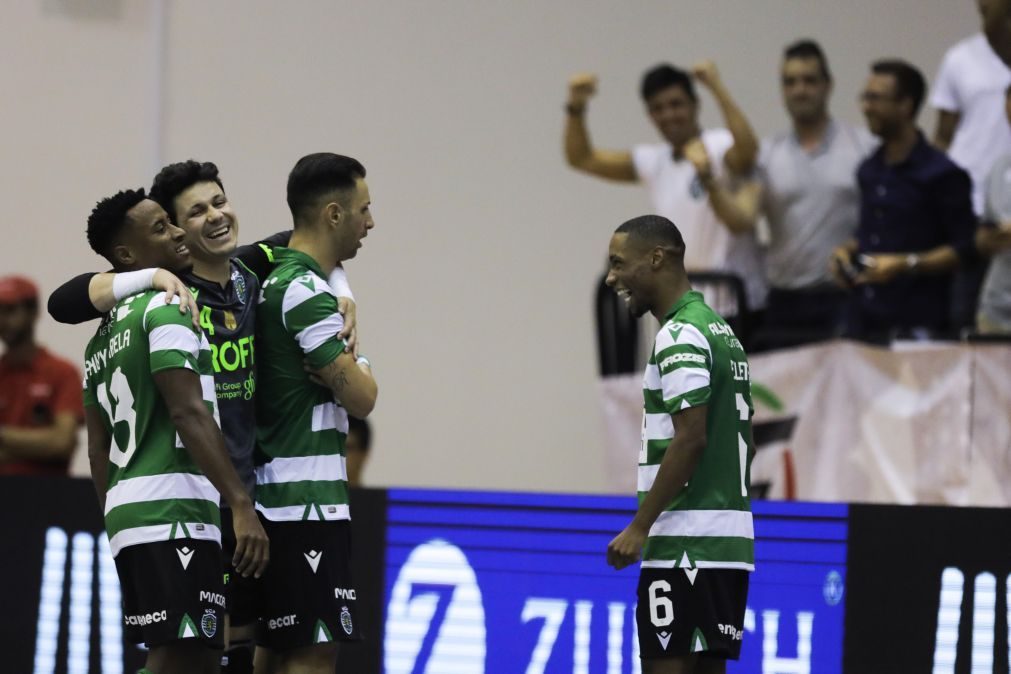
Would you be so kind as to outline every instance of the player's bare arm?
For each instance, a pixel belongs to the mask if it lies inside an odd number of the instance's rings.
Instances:
[[[377,385],[368,364],[364,362],[356,362],[354,355],[343,351],[337,358],[325,366],[312,372],[332,391],[334,396],[350,415],[364,419],[374,408],[377,397]]]
[[[631,523],[609,543],[607,551],[607,563],[619,570],[640,560],[644,543],[653,524],[659,515],[681,491],[695,470],[707,443],[706,420],[708,406],[701,405],[686,409],[672,416],[675,432],[674,437],[666,449],[653,484],[637,511]]]
[[[101,511],[104,513],[107,487],[109,456],[111,444],[111,437],[105,426],[101,412],[97,406],[88,405],[84,406],[88,443],[88,455],[92,480],[95,486]]]
[[[225,447],[222,434],[202,397],[199,375],[191,370],[175,368],[153,373],[153,378],[165,402],[180,438],[198,466],[232,509],[234,528],[237,542],[233,564],[240,575],[260,577],[269,562],[269,546],[267,537],[257,517],[251,500],[234,469]]]
[[[173,304],[173,298],[178,297],[180,313],[189,313],[195,326],[199,325],[199,309],[194,298],[187,285],[174,274],[167,270],[158,268],[121,273],[107,272],[96,274],[91,278],[88,288],[89,299],[94,307],[104,313],[110,311],[118,301],[131,294],[154,288],[165,292],[165,304]]]

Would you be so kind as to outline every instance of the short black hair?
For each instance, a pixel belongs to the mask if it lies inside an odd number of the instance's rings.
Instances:
[[[355,434],[359,437],[361,447],[367,454],[371,447],[372,429],[368,421],[348,415],[348,435]]]
[[[686,72],[667,63],[663,63],[656,66],[647,71],[643,76],[640,87],[640,94],[643,100],[648,102],[651,97],[663,90],[673,86],[681,86],[692,101],[698,101],[691,76]]]
[[[354,158],[327,152],[308,154],[299,160],[289,174],[287,185],[287,201],[293,217],[297,223],[304,215],[306,211],[315,205],[318,199],[336,190],[346,190],[354,187],[356,180],[366,176],[366,171],[363,165]]]
[[[871,69],[874,74],[892,76],[896,83],[895,91],[897,98],[910,98],[913,104],[912,114],[913,118],[917,116],[925,96],[926,88],[926,81],[922,74],[916,67],[901,59],[882,59],[873,63]]]
[[[783,60],[798,59],[816,59],[819,63],[822,75],[824,79],[831,82],[832,78],[826,57],[821,47],[816,41],[809,39],[801,39],[787,46],[784,50]]]
[[[643,242],[651,245],[664,244],[684,250],[685,245],[682,235],[675,224],[667,218],[659,215],[642,215],[627,221],[618,227],[615,232],[628,234],[629,238]]]
[[[214,181],[224,191],[217,166],[210,162],[201,162],[191,159],[186,161],[170,164],[161,169],[155,177],[150,190],[150,198],[157,202],[170,216],[175,224],[179,225],[179,220],[174,211],[174,200],[182,192],[196,183]]]
[[[87,238],[92,249],[115,265],[111,250],[126,221],[127,212],[144,200],[148,198],[143,187],[135,190],[127,190],[121,191],[112,196],[99,201],[93,209],[87,221]]]

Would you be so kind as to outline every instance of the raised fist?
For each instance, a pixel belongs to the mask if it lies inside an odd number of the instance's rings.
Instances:
[[[692,73],[695,78],[706,87],[711,89],[720,82],[720,75],[714,62],[710,60],[706,60],[696,64],[692,69]]]
[[[596,93],[597,81],[596,75],[591,73],[580,73],[569,78],[569,97],[568,104],[576,106],[585,106],[590,98]]]

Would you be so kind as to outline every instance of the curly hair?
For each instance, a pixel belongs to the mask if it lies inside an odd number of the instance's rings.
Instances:
[[[214,181],[224,192],[224,187],[220,178],[218,168],[213,162],[201,162],[191,159],[186,161],[170,164],[161,169],[155,177],[150,190],[150,198],[159,203],[170,216],[175,224],[179,225],[179,219],[174,210],[174,200],[182,192],[197,183]]]
[[[148,197],[143,188],[128,190],[121,191],[110,197],[100,200],[93,209],[87,221],[87,235],[88,241],[93,250],[115,264],[111,253],[111,249],[126,221],[126,213]]]

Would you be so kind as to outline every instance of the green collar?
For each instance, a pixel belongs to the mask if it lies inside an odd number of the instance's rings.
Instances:
[[[285,247],[276,246],[272,248],[278,263],[286,259],[294,261],[304,265],[321,277],[326,278],[318,262],[308,254],[297,250]]]
[[[698,291],[690,290],[682,295],[674,304],[670,310],[665,314],[665,321],[671,319],[683,308],[691,302],[703,302],[704,300],[702,293]]]

